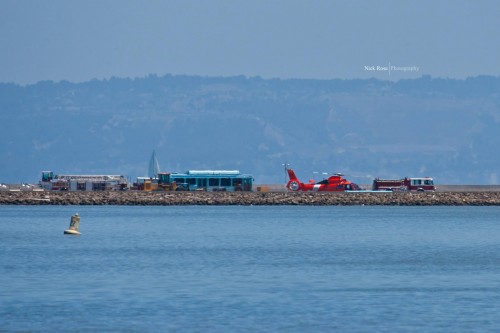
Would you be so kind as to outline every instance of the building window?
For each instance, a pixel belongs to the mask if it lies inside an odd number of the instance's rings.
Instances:
[[[92,191],[101,191],[105,190],[105,183],[99,182],[95,182],[97,183],[93,183],[92,189],[94,190]]]

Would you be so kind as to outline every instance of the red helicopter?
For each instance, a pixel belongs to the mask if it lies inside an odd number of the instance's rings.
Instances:
[[[301,182],[296,176],[292,169],[286,168],[287,173],[288,171],[289,181],[287,184],[287,188],[292,191],[315,191],[313,192],[322,191],[338,192],[347,191],[359,191],[360,187],[356,184],[349,181],[344,178],[342,174],[335,174],[321,181],[317,182],[313,180],[306,184]]]

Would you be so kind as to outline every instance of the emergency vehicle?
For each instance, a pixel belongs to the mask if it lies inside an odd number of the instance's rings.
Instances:
[[[373,180],[373,184],[372,189],[375,191],[433,191],[437,190],[434,184],[433,178],[429,177],[411,178],[407,177],[403,179],[383,179],[377,178]]]
[[[338,173],[330,176],[328,178],[318,182],[312,180],[308,183],[302,183],[297,177],[292,169],[287,168],[286,170],[289,176],[289,180],[286,186],[290,191],[296,191],[331,192],[355,191],[359,191],[360,187],[356,184],[349,181],[344,178],[343,175]]]

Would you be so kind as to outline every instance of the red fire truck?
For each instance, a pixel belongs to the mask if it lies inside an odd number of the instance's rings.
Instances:
[[[372,189],[375,191],[435,191],[436,189],[434,183],[433,178],[429,177],[413,178],[407,178],[402,179],[382,179],[378,178],[374,179]]]

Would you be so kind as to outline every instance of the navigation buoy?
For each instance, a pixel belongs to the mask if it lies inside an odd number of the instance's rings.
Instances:
[[[71,216],[71,220],[69,229],[65,230],[64,233],[65,234],[79,235],[81,234],[78,230],[79,225],[80,221],[80,217],[78,213],[74,214],[76,215]]]

